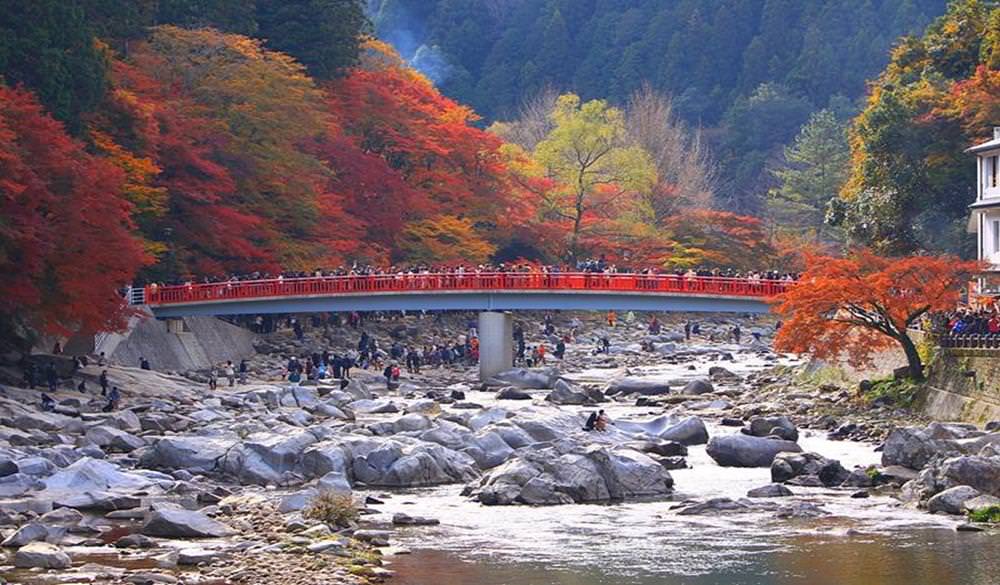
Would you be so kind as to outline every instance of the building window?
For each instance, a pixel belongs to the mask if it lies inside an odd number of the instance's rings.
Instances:
[[[997,187],[998,173],[998,164],[1000,164],[1000,156],[995,155],[990,157],[989,158],[989,170],[990,176],[989,181],[989,185],[992,189]]]
[[[1000,252],[1000,220],[993,220],[992,223],[992,229],[993,253],[997,253]]]

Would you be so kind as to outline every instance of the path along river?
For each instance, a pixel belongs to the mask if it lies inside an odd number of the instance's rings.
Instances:
[[[881,496],[852,500],[849,490],[793,487],[795,498],[819,504],[831,514],[815,519],[777,519],[773,513],[694,516],[678,516],[669,509],[675,501],[725,496],[735,499],[770,481],[769,469],[720,468],[707,456],[703,445],[690,448],[689,469],[672,471],[676,492],[670,501],[633,502],[613,505],[524,506],[486,507],[460,496],[461,485],[396,493],[382,507],[388,514],[399,511],[439,518],[441,525],[397,531],[396,543],[411,550],[412,554],[392,556],[390,568],[397,572],[396,585],[946,585],[1000,585],[1000,537],[995,534],[955,532],[957,520],[902,507],[892,498]],[[877,463],[880,457],[871,444],[829,441],[822,433],[805,431],[800,443],[804,450],[839,459],[846,468]],[[680,365],[642,371],[645,377],[673,379],[704,374],[710,363],[704,362],[694,372]],[[608,408],[616,419],[648,415],[648,409],[622,406]],[[731,369],[743,374],[764,366],[751,358],[736,362]],[[590,370],[575,377],[589,380],[621,374],[612,370]],[[709,425],[710,433],[733,433],[736,429]],[[490,402],[489,395],[476,393],[471,400]]]

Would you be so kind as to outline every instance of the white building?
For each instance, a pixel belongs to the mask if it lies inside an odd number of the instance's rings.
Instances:
[[[977,258],[990,264],[989,270],[1000,277],[1000,127],[994,127],[994,135],[992,140],[972,147],[965,151],[975,154],[977,158],[977,200],[969,206],[971,212],[968,229],[969,233],[977,233]],[[990,288],[996,288],[995,282]]]

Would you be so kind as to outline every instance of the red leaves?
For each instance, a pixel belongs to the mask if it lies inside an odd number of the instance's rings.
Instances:
[[[927,312],[952,310],[958,302],[960,289],[979,268],[976,262],[964,262],[952,256],[888,258],[878,256],[867,250],[860,250],[845,258],[807,256],[807,269],[797,285],[777,299],[776,311],[787,319],[776,338],[776,346],[783,351],[808,353],[820,358],[836,357],[846,353],[853,364],[863,365],[869,362],[874,352],[899,342],[907,328]]]
[[[121,194],[124,175],[110,163],[84,152],[83,146],[69,137],[60,124],[47,115],[31,93],[0,87],[0,235],[0,310],[24,318],[45,331],[64,333],[112,329],[122,325],[123,307],[115,290],[131,281],[133,274],[147,259],[132,232],[131,206]]]

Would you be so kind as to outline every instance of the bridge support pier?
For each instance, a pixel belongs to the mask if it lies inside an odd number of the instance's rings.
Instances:
[[[498,373],[513,368],[513,348],[512,344],[513,326],[513,319],[510,313],[490,311],[492,312],[481,312],[478,319],[480,380],[484,381]]]

